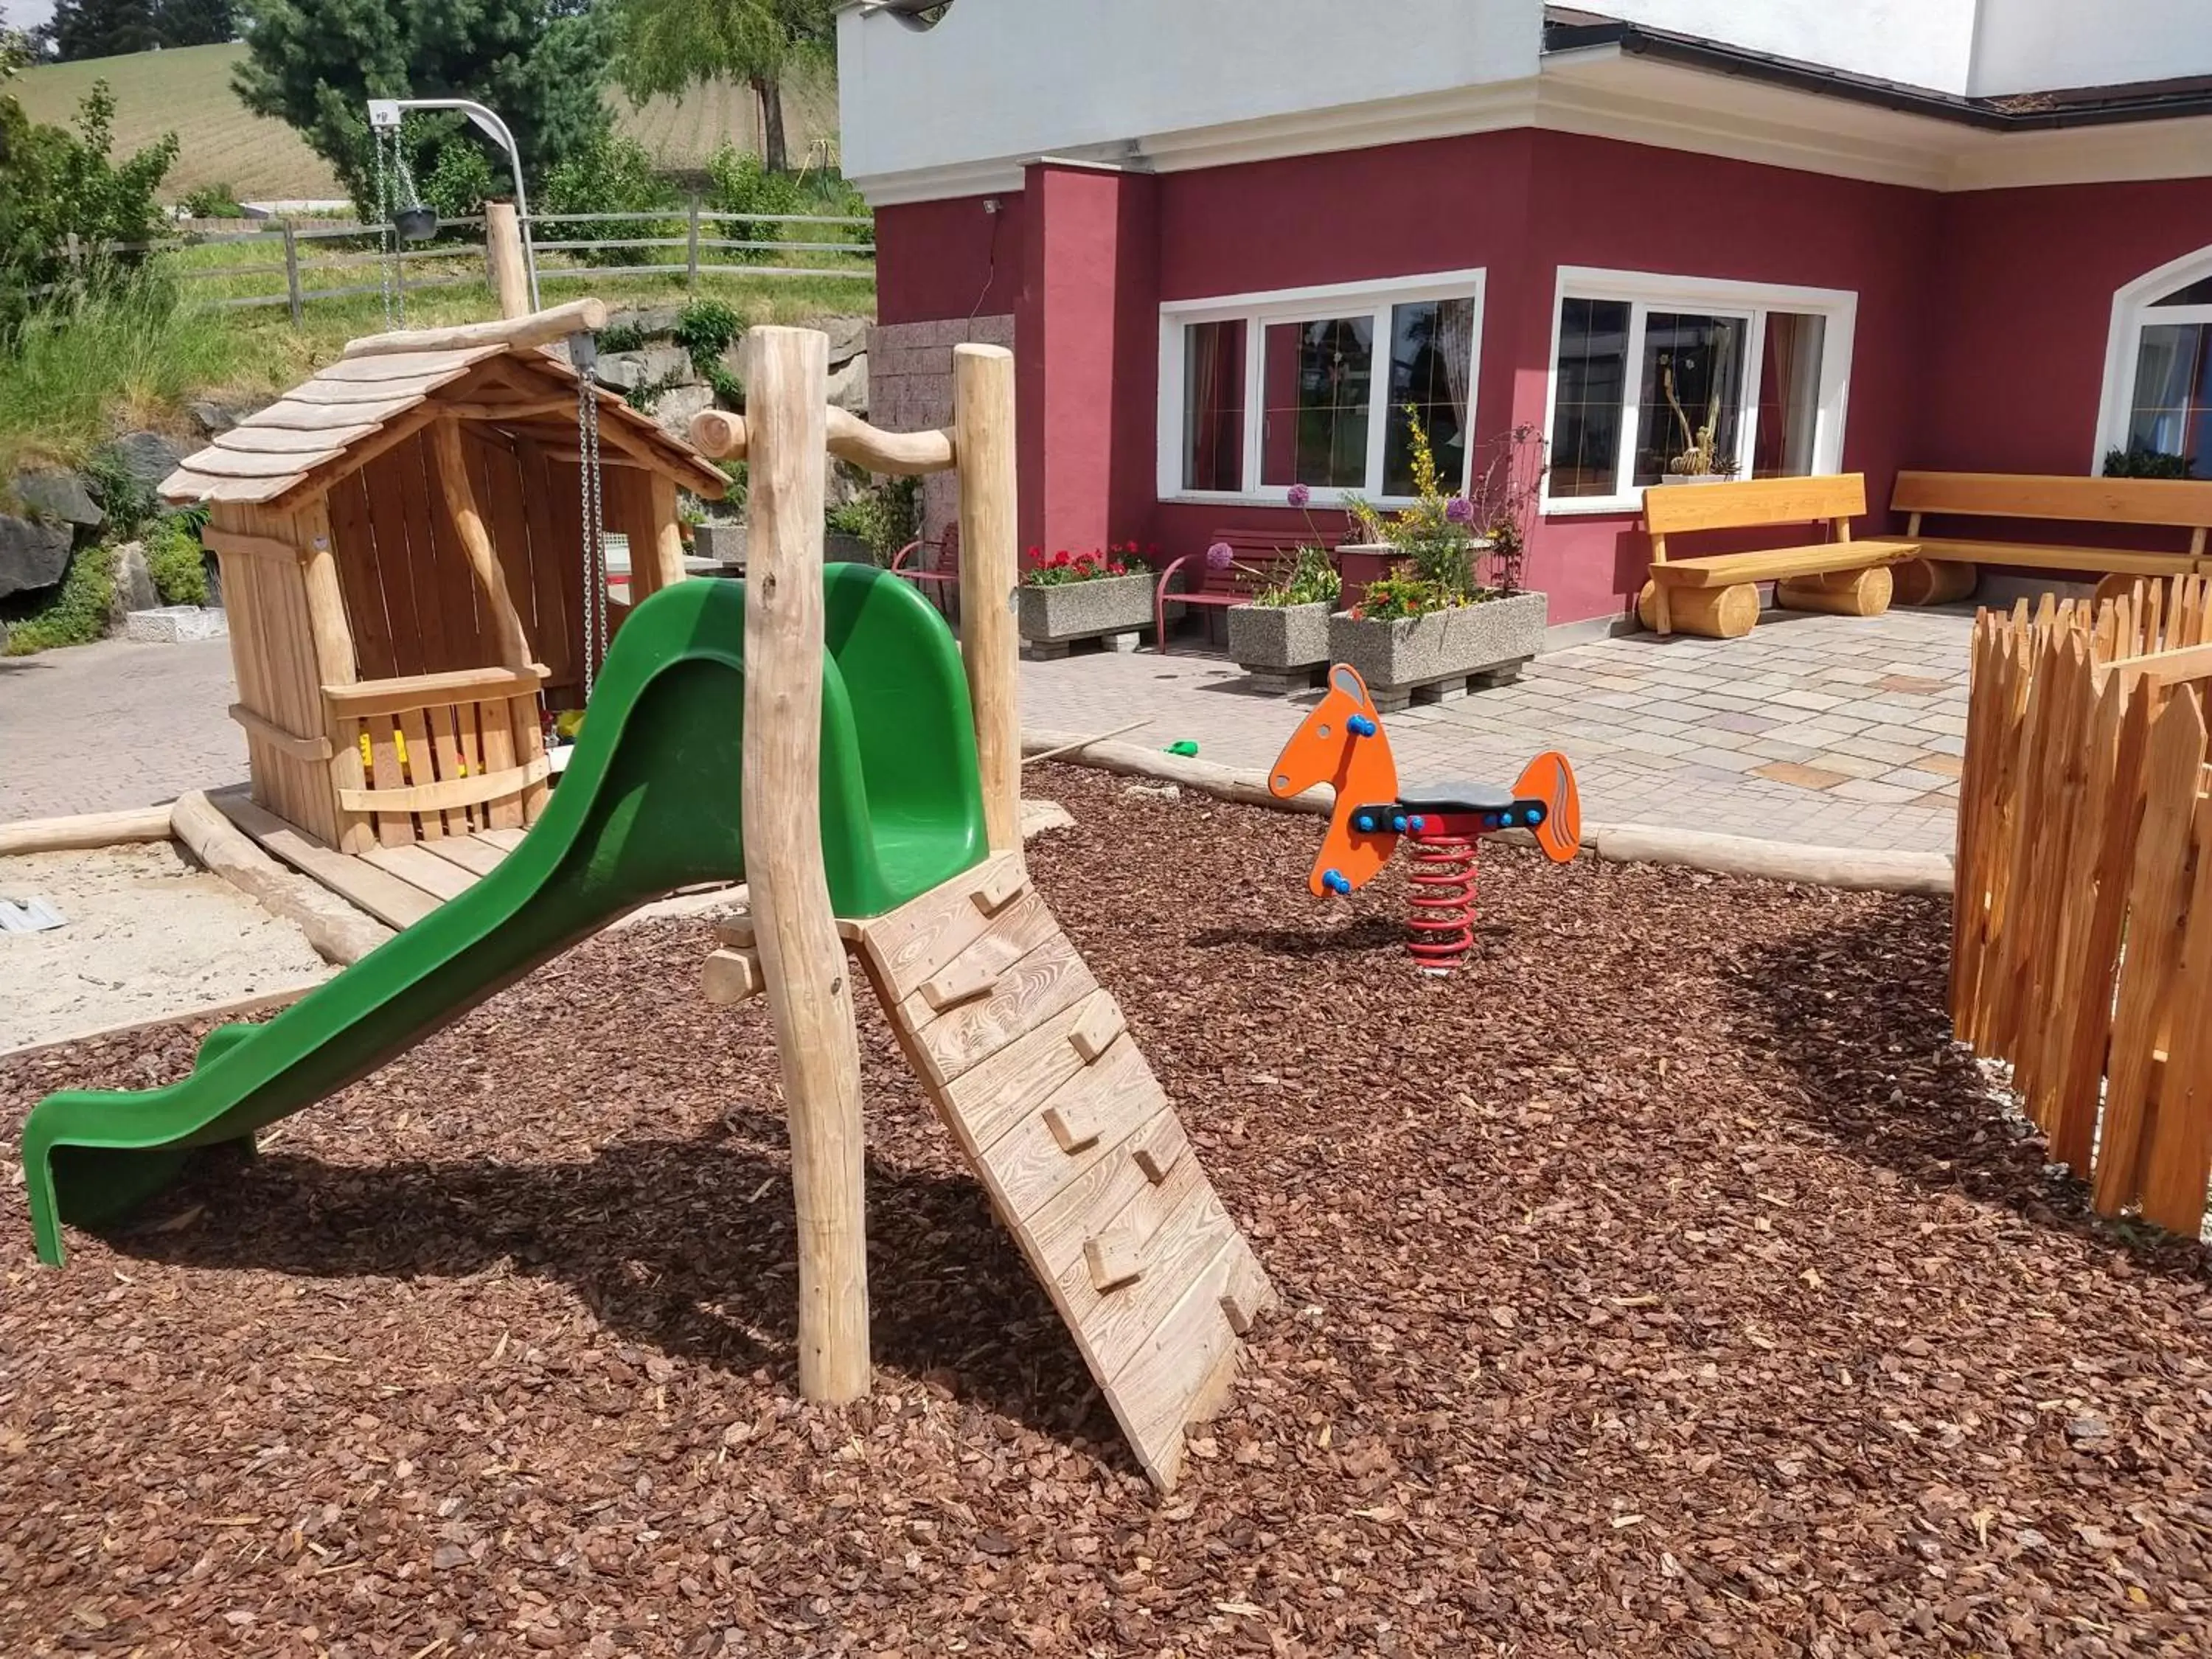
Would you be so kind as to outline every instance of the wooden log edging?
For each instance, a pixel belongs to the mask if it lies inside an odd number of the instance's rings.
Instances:
[[[114,845],[170,840],[172,807],[167,804],[154,806],[0,823],[0,857],[54,851],[91,850]]]
[[[199,791],[179,797],[172,812],[174,836],[204,866],[229,882],[275,916],[298,927],[318,954],[339,966],[349,966],[394,936],[392,931],[313,881],[280,865],[243,833]]]
[[[1585,822],[1583,836],[1583,854],[1610,862],[1671,865],[1717,874],[1767,879],[1841,890],[1949,895],[1953,890],[1952,859],[1949,854],[1817,846],[1662,826],[1632,824],[1607,825]],[[1266,775],[1127,744],[1085,740],[1082,733],[1026,728],[1021,738],[1024,755],[1055,750],[1056,760],[1121,775],[1176,783],[1214,798],[1280,811],[1326,816],[1334,803],[1330,791],[1317,787],[1288,800],[1279,799],[1267,790]],[[1510,831],[1499,838],[1533,845],[1527,832]]]

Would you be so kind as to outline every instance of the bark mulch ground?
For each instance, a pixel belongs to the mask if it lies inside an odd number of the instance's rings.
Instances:
[[[1120,781],[1054,768],[1040,781],[1079,821],[1031,848],[1037,878],[1129,1018],[1286,1299],[1175,1495],[1157,1498],[1135,1472],[1073,1349],[868,1012],[875,1395],[844,1410],[795,1399],[791,1194],[766,1011],[711,1009],[694,994],[705,929],[644,926],[589,943],[346,1095],[282,1126],[256,1163],[204,1169],[111,1242],[76,1235],[65,1272],[33,1266],[19,1188],[0,1204],[0,1653],[463,1654],[2182,1654],[2208,1650],[2212,1303],[2198,1247],[2103,1227],[1945,1036],[1945,904],[1489,854],[1477,952],[1450,981],[1414,979],[1400,952],[1396,882],[1326,907],[1302,892],[1316,820],[1127,794]],[[185,1070],[195,1033],[170,1028],[0,1072],[0,1125],[63,1084],[148,1085]]]

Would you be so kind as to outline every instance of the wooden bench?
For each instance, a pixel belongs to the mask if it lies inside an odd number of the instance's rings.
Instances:
[[[1651,541],[1650,577],[1638,598],[1638,618],[1662,635],[1680,631],[1720,638],[1740,638],[1754,626],[1760,607],[1757,583],[1773,581],[1778,606],[1861,617],[1878,615],[1887,608],[1893,587],[1888,567],[1914,556],[1918,548],[1907,538],[1852,539],[1850,521],[1866,512],[1863,474],[1854,474],[1651,487],[1644,491],[1644,520]],[[1755,550],[1681,557],[1669,556],[1668,536],[1817,522],[1826,525],[1826,540]]]
[[[1893,493],[1892,509],[1909,514],[1907,538],[1921,542],[1921,556],[1897,573],[1897,600],[1907,605],[1937,604],[1966,597],[1974,587],[1981,564],[2100,574],[2107,583],[2194,574],[2212,568],[2207,552],[2208,526],[2212,526],[2212,482],[1901,471]],[[2189,532],[2187,547],[2168,550],[1924,535],[1920,526],[1923,517],[2021,519],[2070,524],[2162,527]]]
[[[1231,549],[1235,562],[1223,570],[1213,569],[1204,550],[1176,559],[1162,570],[1155,596],[1156,642],[1160,655],[1169,653],[1168,604],[1224,608],[1247,604],[1261,590],[1286,578],[1295,564],[1298,548],[1305,538],[1271,530],[1226,529],[1212,532],[1207,544],[1225,544]],[[1186,566],[1194,566],[1198,576],[1183,591],[1170,595],[1170,584],[1176,572]]]

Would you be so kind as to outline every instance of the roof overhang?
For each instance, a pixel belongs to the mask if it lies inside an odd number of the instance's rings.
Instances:
[[[2059,107],[1999,111],[1977,101],[1828,75],[1730,50],[1691,51],[1648,37],[1583,40],[1555,31],[1535,76],[1182,131],[1157,133],[1073,153],[1069,158],[1168,173],[1525,127],[1576,133],[1940,192],[2200,176],[2212,171],[2212,94],[2130,99],[2069,95]],[[1011,157],[854,179],[874,206],[1019,191],[1030,156]]]

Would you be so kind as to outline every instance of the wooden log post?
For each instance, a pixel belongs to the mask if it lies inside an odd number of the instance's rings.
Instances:
[[[787,1098],[799,1249],[799,1334],[800,1392],[810,1400],[839,1403],[866,1394],[871,1377],[866,1251],[865,1139],[851,975],[830,905],[817,816],[824,650],[823,539],[827,337],[813,331],[763,327],[750,331],[745,349],[750,473],[742,791],[751,914]]]
[[[357,654],[337,566],[326,495],[298,514],[296,522],[303,537],[302,570],[318,684],[321,686],[351,686],[359,681]],[[352,726],[325,701],[323,714],[325,741],[330,745],[329,769],[333,803],[347,791],[365,788],[368,780],[357,744],[352,741]],[[338,848],[348,853],[362,853],[376,843],[374,824],[368,815],[333,805]]]
[[[1017,580],[1017,503],[1014,362],[1011,351],[990,345],[964,344],[954,347],[955,402],[954,441],[958,472],[958,516],[963,581],[969,592],[961,607],[963,659],[970,691],[988,845],[993,852],[1019,854],[1020,757],[1016,626],[1010,603]]]
[[[528,315],[531,310],[526,263],[517,208],[512,200],[491,198],[483,202],[483,212],[489,274],[503,319],[514,319]]]
[[[490,611],[501,654],[501,665],[520,672],[532,667],[532,653],[496,550],[476,501],[458,422],[447,418],[434,422],[429,428],[443,501],[454,522],[460,543]]]

